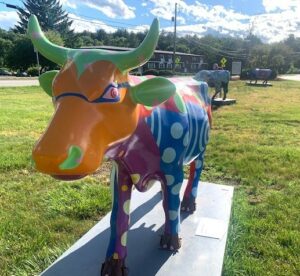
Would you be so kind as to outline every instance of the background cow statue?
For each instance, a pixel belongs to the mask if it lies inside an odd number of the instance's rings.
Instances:
[[[128,271],[125,265],[127,236],[129,226],[130,202],[133,185],[138,191],[144,192],[149,189],[157,179],[161,182],[163,194],[163,205],[165,213],[165,228],[159,244],[164,249],[175,251],[180,248],[179,228],[180,218],[179,214],[180,200],[179,194],[184,175],[183,164],[191,164],[190,176],[181,206],[182,211],[195,211],[195,201],[198,183],[203,166],[203,160],[209,133],[211,116],[211,106],[206,83],[200,83],[190,78],[188,85],[176,79],[167,79],[159,77],[133,77],[128,74],[129,70],[140,66],[152,56],[158,40],[159,32],[159,24],[157,19],[154,20],[146,37],[139,47],[132,51],[117,53],[95,49],[89,50],[64,48],[49,42],[42,32],[35,16],[31,16],[28,25],[28,33],[36,49],[48,59],[62,66],[61,70],[44,73],[39,79],[42,87],[52,98],[55,110],[48,127],[33,149],[33,158],[37,170],[62,180],[72,180],[81,178],[92,173],[101,165],[104,155],[112,160],[111,184],[113,189],[113,204],[111,218],[111,235],[106,259],[102,266],[101,275],[127,275]]]
[[[218,93],[222,93],[221,92],[222,87],[224,92],[223,96],[223,100],[226,100],[227,95],[228,91],[228,86],[230,78],[230,72],[227,70],[200,70],[194,77],[195,80],[199,81],[203,81],[207,82],[208,86],[211,87],[215,87],[215,93],[212,98],[214,100]]]
[[[259,69],[257,68],[249,71],[250,85],[254,80],[256,85],[258,80],[263,80],[263,84],[266,85],[267,85],[268,81],[271,77],[272,73],[272,70],[270,69]]]

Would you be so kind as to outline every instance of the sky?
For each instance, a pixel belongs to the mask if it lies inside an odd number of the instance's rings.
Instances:
[[[202,36],[209,34],[220,36],[245,37],[251,33],[257,36],[267,43],[277,42],[286,39],[291,33],[300,38],[300,0],[205,0],[199,1],[185,0],[59,0],[73,21],[73,28],[77,33],[84,30],[95,31],[101,28],[109,32],[113,32],[120,28],[125,28],[131,31],[142,31],[148,28],[154,17],[159,17],[161,29],[173,32],[175,23],[171,21],[174,15],[175,5],[176,1],[178,5],[177,18],[177,32],[179,36],[188,34]],[[15,25],[18,20],[16,11],[5,7],[1,2],[18,5],[23,8],[22,0],[0,0],[0,28],[7,30]]]

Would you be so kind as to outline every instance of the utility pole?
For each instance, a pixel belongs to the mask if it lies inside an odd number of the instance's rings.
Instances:
[[[176,66],[175,62],[176,54],[175,55],[176,51],[176,31],[177,15],[177,3],[175,3],[175,16],[173,17],[174,19],[174,37],[173,52],[173,73],[175,73],[175,64]]]

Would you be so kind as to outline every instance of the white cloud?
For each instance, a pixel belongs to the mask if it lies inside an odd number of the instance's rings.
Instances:
[[[148,28],[151,26],[147,25],[139,25],[139,26],[132,28],[129,27],[127,30],[130,32],[136,33],[139,32],[143,32],[150,29]]]
[[[73,21],[71,28],[75,30],[73,31],[78,32],[86,31],[95,32],[99,29],[103,29],[107,32],[111,33],[116,31],[117,29],[107,25],[107,24],[101,21],[97,20],[87,20],[78,16],[74,14],[69,14],[70,17]]]
[[[10,28],[14,27],[17,23],[19,19],[19,17],[16,11],[0,11],[0,25],[2,29],[8,30]]]
[[[75,9],[77,8],[77,6],[75,2],[76,1],[72,1],[72,2],[69,0],[59,0],[62,5]]]
[[[268,13],[253,17],[253,33],[265,41],[270,43],[275,42],[281,41],[287,38],[290,34],[294,34],[296,37],[300,37],[300,20],[299,16],[300,10],[299,6],[295,11],[291,10],[286,10],[281,12],[268,14]]]
[[[70,2],[73,7],[74,8],[78,7],[78,5],[84,5],[97,10],[101,12],[110,18],[117,18],[128,19],[135,18],[135,7],[128,6],[123,0],[72,0],[72,4],[70,0],[60,0],[63,4],[68,5],[70,6]]]
[[[286,38],[292,33],[296,36],[300,36],[300,6],[300,0],[261,0],[267,12],[263,14],[255,16],[251,16],[237,12],[220,5],[211,6],[203,4],[197,1],[190,5],[183,1],[178,1],[178,17],[184,20],[178,20],[179,25],[177,28],[179,35],[192,34],[196,34],[200,36],[207,34],[226,35],[240,37],[245,37],[249,34],[250,26],[253,26],[253,33],[259,37],[265,42],[275,42],[280,41]],[[149,0],[153,5],[150,13],[164,19],[170,20],[174,14],[174,1],[170,0]],[[164,30],[173,32],[173,27],[166,27]]]
[[[263,0],[262,3],[265,8],[266,12],[269,12],[279,10],[288,10],[293,9],[298,7],[299,9],[300,5],[300,1],[298,0]]]
[[[206,5],[197,0],[190,4],[183,0],[177,0],[178,5],[177,26],[178,35],[195,34],[202,36],[206,34],[226,35],[240,37],[246,37],[249,33],[251,25],[253,28],[253,33],[259,37],[265,42],[276,42],[287,38],[291,33],[300,38],[300,0],[261,0],[266,12],[263,14],[255,16],[251,16],[237,12],[230,8],[226,8],[220,5]],[[66,5],[73,5],[73,8],[80,5],[85,5],[100,11],[110,18],[117,18],[129,19],[135,17],[135,8],[127,5],[124,0],[59,0]],[[141,16],[145,16],[145,12],[148,11],[153,15],[169,21],[169,27],[163,28],[168,31],[173,32],[173,25],[171,20],[174,15],[175,0],[151,0],[145,1],[143,0],[139,2],[145,11]],[[77,24],[77,29],[82,28],[83,22]],[[93,25],[92,29],[98,28]],[[145,27],[141,27],[143,31]],[[88,22],[84,25],[90,24]]]

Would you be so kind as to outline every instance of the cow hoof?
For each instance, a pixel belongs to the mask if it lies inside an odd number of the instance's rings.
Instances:
[[[111,257],[112,258],[108,258],[102,265],[101,270],[101,276],[128,276],[128,269],[125,265],[125,261],[122,259],[114,259]]]
[[[191,197],[190,198],[186,198],[184,197],[181,203],[181,211],[186,212],[192,213],[196,210],[196,206],[195,199]]]
[[[160,243],[160,247],[167,250],[174,251],[176,252],[181,246],[181,238],[176,234],[177,235],[165,234],[161,236]]]

